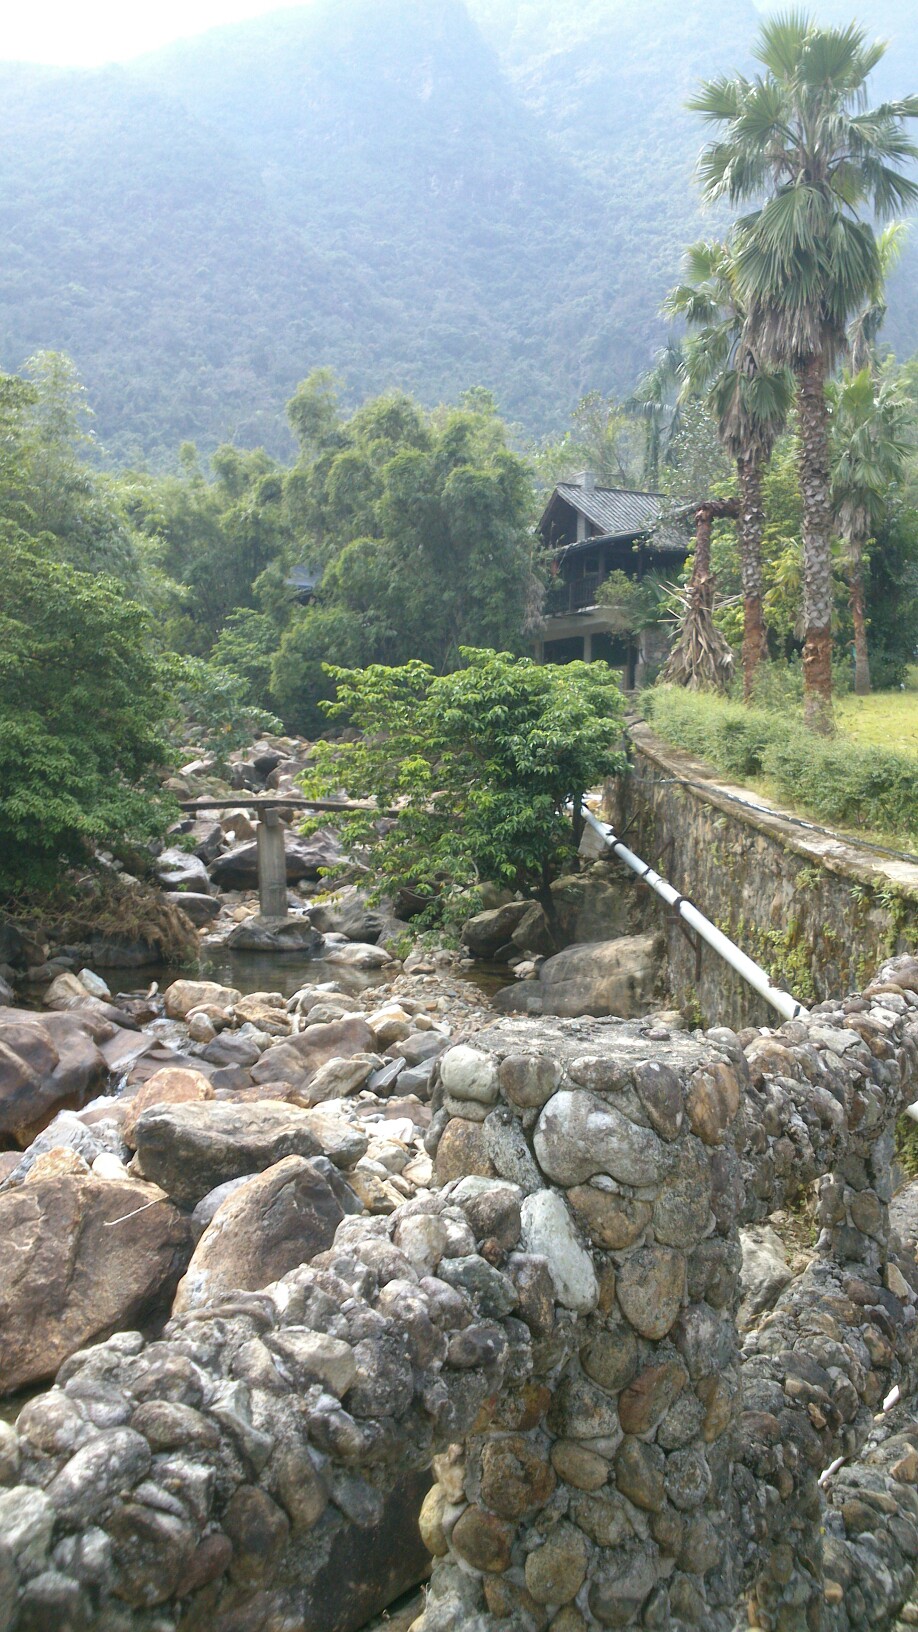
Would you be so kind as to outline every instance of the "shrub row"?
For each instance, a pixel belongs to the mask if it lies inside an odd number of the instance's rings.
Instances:
[[[852,742],[841,736],[826,739],[811,735],[793,713],[776,713],[714,696],[661,686],[642,694],[642,708],[656,731],[669,742],[708,761],[720,771],[733,777],[768,777],[781,798],[826,822],[899,835],[909,839],[918,838],[918,760],[906,755]]]

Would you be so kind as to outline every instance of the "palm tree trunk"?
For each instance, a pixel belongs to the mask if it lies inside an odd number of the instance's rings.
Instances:
[[[738,515],[737,499],[707,501],[697,508],[695,519],[695,546],[693,572],[685,596],[685,610],[680,633],[661,675],[662,681],[694,689],[708,689],[725,692],[733,671],[733,657],[730,647],[713,621],[715,583],[711,568],[711,544],[714,520]]]
[[[744,607],[743,661],[744,679],[744,700],[750,702],[757,669],[767,657],[767,642],[762,603],[762,572],[761,543],[764,526],[764,507],[762,493],[762,480],[764,459],[760,450],[753,450],[737,460],[740,497],[738,524],[738,542],[741,564]]]
[[[831,622],[832,604],[831,537],[832,531],[829,466],[828,408],[825,392],[827,365],[823,354],[814,354],[798,372],[798,407],[800,434],[800,479],[803,508],[804,587],[804,720],[809,729],[827,736],[834,732],[831,662],[832,652]]]
[[[863,579],[863,540],[859,537],[852,537],[849,541],[850,548],[849,577],[850,600],[854,633],[855,659],[855,671],[854,690],[857,695],[869,695],[871,690],[870,668],[867,641],[865,607],[865,595]]]

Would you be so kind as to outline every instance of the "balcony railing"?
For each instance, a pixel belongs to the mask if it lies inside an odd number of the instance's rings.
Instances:
[[[602,577],[598,572],[567,582],[558,581],[549,588],[545,608],[546,616],[559,616],[579,611],[594,605]]]

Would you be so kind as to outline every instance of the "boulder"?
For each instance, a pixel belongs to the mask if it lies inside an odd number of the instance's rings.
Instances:
[[[328,973],[341,991],[356,995],[368,991],[371,986],[384,986],[394,972],[392,954],[383,947],[371,947],[358,940],[331,940],[327,938],[322,953],[322,963],[328,966]]]
[[[375,945],[387,931],[392,920],[392,909],[390,904],[369,905],[365,895],[355,886],[346,886],[322,902],[312,906],[310,915],[313,926],[324,934],[343,934],[348,940]]]
[[[115,1036],[115,1026],[84,1008],[39,1015],[27,1011],[8,1008],[0,1010],[0,1136],[26,1145],[58,1106],[69,1099],[80,1103],[89,1092],[107,1080],[109,1068],[98,1044]]]
[[[528,901],[517,902],[512,901],[504,905],[478,914],[467,921],[463,928],[461,938],[471,956],[481,959],[492,959],[511,943],[514,932],[530,910],[532,903]]]
[[[210,882],[204,862],[191,853],[176,847],[165,849],[157,859],[155,866],[156,874],[163,888],[173,892],[189,891],[200,894],[210,894]]]
[[[189,1221],[154,1186],[61,1172],[54,1178],[35,1179],[0,1195],[0,1236],[17,1248],[0,1256],[0,1388],[8,1393],[51,1377],[70,1354],[125,1327],[132,1327],[170,1299],[192,1251]]]
[[[87,998],[92,995],[75,974],[70,971],[64,971],[56,976],[44,993],[43,1002],[45,1007],[53,1010],[64,1011],[86,1004]]]
[[[164,897],[171,905],[179,907],[197,928],[202,928],[213,922],[219,915],[221,909],[219,900],[212,895],[193,891],[168,890],[164,892]]]
[[[223,829],[218,819],[203,816],[196,819],[190,829],[194,845],[193,854],[206,865],[214,860],[220,852],[223,842]]]
[[[238,989],[223,986],[217,982],[204,980],[195,981],[182,979],[172,983],[163,994],[166,1016],[173,1019],[184,1019],[190,1011],[210,1004],[220,1009],[232,1008],[243,995]]]
[[[304,1088],[319,1068],[332,1058],[348,1058],[358,1054],[374,1053],[376,1049],[375,1035],[362,1017],[356,1015],[322,1024],[310,1025],[306,1030],[269,1048],[252,1068],[252,1080],[257,1083],[284,1081]]]
[[[514,946],[520,950],[538,956],[549,956],[555,952],[557,944],[544,909],[538,902],[529,902],[527,911],[520,919],[511,937]]]
[[[181,1067],[167,1068],[158,1071],[145,1082],[138,1086],[127,1101],[121,1127],[122,1137],[127,1145],[134,1149],[136,1123],[141,1115],[152,1106],[186,1103],[197,1103],[214,1099],[214,1091],[209,1080],[202,1072]]]
[[[625,882],[617,884],[589,873],[561,876],[551,886],[562,944],[588,943],[615,939],[628,933],[633,902],[633,886]]]
[[[517,991],[536,986],[542,1013],[567,1017],[612,1015],[628,1019],[643,1014],[651,1007],[659,968],[656,935],[646,934],[570,947],[543,963],[537,982],[524,983]]]
[[[245,810],[238,810],[225,813],[221,821],[221,831],[225,837],[234,840],[237,845],[245,842],[254,840],[256,836],[256,824]]]
[[[221,1203],[197,1244],[185,1277],[179,1285],[173,1308],[173,1314],[215,1300],[236,1289],[259,1290],[331,1246],[344,1213],[329,1184],[306,1158],[291,1155],[239,1187]]]
[[[234,949],[257,952],[295,954],[307,958],[320,956],[323,946],[323,937],[306,916],[280,918],[255,915],[236,925],[226,938],[225,945]]]
[[[260,1173],[289,1155],[312,1156],[325,1154],[325,1149],[313,1129],[309,1113],[283,1102],[266,1100],[238,1104],[214,1101],[151,1107],[140,1116],[134,1130],[137,1169],[142,1176],[152,1180],[184,1206],[193,1207],[206,1193],[224,1181],[249,1173]]]
[[[286,861],[286,874],[288,883],[294,883],[302,879],[317,880],[321,871],[336,864],[341,859],[341,849],[336,836],[329,832],[322,831],[307,838],[286,831],[284,837]],[[257,842],[251,841],[238,846],[219,857],[210,865],[210,878],[219,889],[253,888],[257,887]]]

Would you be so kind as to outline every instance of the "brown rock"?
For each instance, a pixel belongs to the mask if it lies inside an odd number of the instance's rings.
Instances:
[[[615,1461],[616,1484],[620,1492],[639,1507],[652,1512],[662,1509],[665,1494],[664,1477],[665,1456],[656,1446],[646,1444],[634,1437],[626,1437],[619,1449]]]
[[[126,1109],[121,1131],[125,1142],[133,1149],[136,1143],[134,1133],[139,1117],[152,1106],[206,1101],[214,1099],[214,1091],[208,1078],[199,1070],[177,1067],[167,1067],[158,1071],[134,1090],[126,1101]]]
[[[490,1510],[507,1519],[519,1518],[527,1511],[544,1505],[556,1485],[555,1474],[536,1447],[521,1436],[510,1436],[488,1441],[481,1452],[480,1497]]]
[[[507,1523],[473,1504],[464,1511],[453,1528],[451,1539],[452,1547],[459,1556],[474,1568],[487,1573],[501,1573],[509,1567],[515,1526]]]
[[[555,1061],[543,1056],[509,1055],[501,1063],[498,1073],[500,1087],[507,1099],[521,1107],[542,1107],[558,1088],[561,1078],[560,1069]]]
[[[75,1150],[61,1146],[41,1153],[36,1159],[22,1181],[26,1184],[31,1184],[60,1177],[66,1175],[85,1175],[89,1170],[87,1162]]]
[[[579,1490],[593,1492],[601,1488],[608,1480],[610,1469],[609,1464],[604,1458],[584,1445],[572,1440],[556,1440],[551,1447],[551,1461],[556,1472],[565,1482]]]
[[[716,1064],[707,1069],[696,1072],[693,1077],[687,1100],[687,1111],[692,1131],[707,1145],[721,1144],[724,1133],[739,1109],[740,1099],[739,1083],[733,1068],[725,1064]]]
[[[221,1010],[233,1007],[243,996],[238,989],[223,986],[219,983],[205,980],[197,981],[181,979],[171,984],[164,993],[165,1011],[169,1018],[184,1019],[191,1010],[207,1006],[211,1006]]]
[[[654,1128],[664,1139],[671,1140],[676,1139],[681,1127],[684,1113],[682,1084],[674,1071],[666,1065],[655,1062],[647,1062],[636,1065],[633,1076],[635,1087]]]
[[[567,1200],[575,1210],[595,1245],[612,1250],[621,1250],[632,1246],[644,1231],[653,1212],[650,1203],[631,1200],[588,1185],[579,1185],[567,1190]]]
[[[715,1376],[710,1376],[701,1379],[697,1385],[697,1394],[705,1409],[702,1432],[706,1442],[711,1443],[722,1435],[730,1425],[733,1419],[735,1407],[735,1389],[726,1378]]]
[[[290,1525],[285,1513],[261,1488],[242,1484],[234,1493],[224,1515],[223,1526],[233,1545],[234,1553],[231,1569],[232,1576],[245,1585],[256,1584],[271,1576],[279,1564],[289,1537]]]
[[[65,1175],[23,1186],[0,1195],[0,1238],[17,1246],[0,1257],[0,1378],[7,1393],[53,1375],[70,1354],[142,1319],[158,1302],[170,1298],[191,1251],[189,1223],[153,1185],[104,1180],[87,1175]]]
[[[674,1324],[685,1296],[686,1268],[684,1256],[674,1249],[646,1247],[632,1254],[620,1268],[617,1283],[618,1302],[626,1318],[642,1336],[655,1340],[664,1337]]]
[[[123,1500],[117,1503],[107,1523],[107,1532],[112,1540],[116,1595],[133,1608],[140,1609],[164,1603],[171,1597],[193,1558],[198,1538],[191,1525],[175,1516],[138,1502]]]
[[[173,1308],[173,1314],[214,1301],[234,1289],[259,1290],[331,1246],[344,1213],[329,1184],[306,1158],[291,1155],[234,1191],[218,1208],[195,1248],[187,1273],[179,1285]]]
[[[481,1124],[462,1118],[452,1118],[448,1123],[440,1139],[435,1162],[435,1172],[438,1185],[443,1185],[454,1179],[475,1175],[494,1179],[498,1176],[487,1151],[486,1140]]]
[[[97,1043],[116,1036],[114,1025],[88,1011],[54,1012],[38,1016],[28,1011],[1,1009],[0,1014],[0,1136],[12,1137],[21,1145],[27,1145],[60,1105],[68,1101],[79,1103],[108,1077],[108,1065]]]
[[[674,1359],[644,1369],[623,1392],[619,1401],[619,1415],[623,1429],[627,1434],[641,1435],[650,1431],[669,1409],[688,1381],[688,1373],[680,1360]]]
[[[588,1546],[580,1531],[571,1524],[562,1520],[552,1528],[544,1544],[531,1552],[526,1559],[525,1576],[527,1588],[537,1603],[565,1605],[573,1601],[585,1579],[589,1554]]]
[[[638,1368],[638,1349],[634,1334],[625,1323],[619,1321],[598,1333],[581,1353],[581,1364],[591,1378],[610,1393],[617,1393],[630,1382]]]

